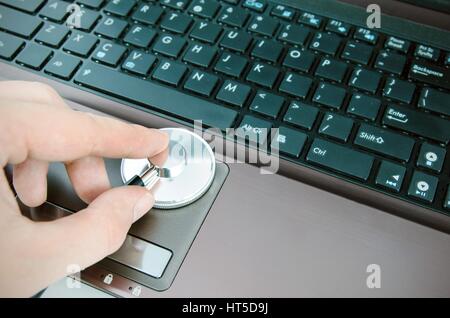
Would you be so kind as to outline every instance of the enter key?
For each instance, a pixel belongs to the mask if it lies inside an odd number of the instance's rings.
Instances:
[[[366,149],[386,155],[403,161],[408,161],[415,143],[414,139],[394,133],[384,129],[372,126],[363,123],[360,127],[354,142],[357,145]]]

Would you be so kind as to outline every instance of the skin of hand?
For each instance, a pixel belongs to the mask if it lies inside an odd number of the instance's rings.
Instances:
[[[68,266],[75,264],[84,269],[116,251],[122,244],[131,225],[150,210],[154,202],[153,194],[143,187],[127,186],[111,189],[103,158],[146,158],[159,157],[167,151],[168,135],[160,131],[126,123],[114,119],[71,110],[51,87],[40,83],[15,81],[11,82],[0,82],[0,163],[3,168],[8,164],[13,165],[13,185],[21,201],[32,208],[45,203],[47,195],[47,173],[50,162],[64,162],[73,186],[80,198],[89,204],[87,208],[72,215],[50,222],[34,222],[22,216],[3,169],[0,173],[0,297],[30,297],[67,274]]]

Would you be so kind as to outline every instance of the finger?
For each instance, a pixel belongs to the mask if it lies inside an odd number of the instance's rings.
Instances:
[[[154,201],[153,196],[143,187],[127,187],[115,188],[102,194],[86,209],[64,218],[51,222],[34,224],[34,235],[36,239],[33,243],[33,255],[27,255],[27,261],[31,264],[39,264],[39,266],[30,266],[29,271],[25,276],[32,277],[37,277],[40,281],[35,284],[36,288],[44,288],[48,283],[56,280],[66,275],[68,266],[75,264],[83,269],[95,263],[114,252],[121,246],[132,223],[138,219],[150,209]]]
[[[65,108],[69,108],[69,107],[55,90],[50,86],[39,82],[17,81],[3,81],[0,86],[0,100],[10,100],[34,103],[42,104],[46,104],[52,106],[56,106]]]
[[[33,159],[28,159],[24,162],[13,167],[13,185],[21,201],[26,205],[30,207],[37,207],[44,203],[47,197],[47,182],[48,164],[49,163]]]
[[[162,167],[164,163],[167,159],[169,154],[169,148],[166,148],[161,152],[150,158],[150,162],[157,166],[158,166]]]
[[[61,109],[42,104],[19,103],[20,107],[11,104],[0,106],[0,123],[4,128],[4,134],[0,135],[0,145],[3,150],[2,155],[6,154],[1,163],[9,162],[15,164],[22,162],[29,156],[42,161],[69,161],[88,156],[119,158],[146,158],[151,157],[165,149],[168,144],[168,135],[161,131],[137,125],[128,124],[115,119],[66,109]],[[14,139],[14,143],[8,142]]]
[[[107,173],[104,160],[102,158],[94,157],[84,157],[86,158],[79,159],[65,165],[70,179],[76,193],[85,203],[90,203],[102,193],[110,189],[110,182]]]
[[[0,198],[1,196],[3,202],[0,202],[0,207],[1,205],[0,212],[10,213],[9,212],[13,211],[13,215],[18,209],[18,205],[13,192],[3,169],[1,169],[0,172]],[[3,208],[2,204],[4,204],[6,208]]]

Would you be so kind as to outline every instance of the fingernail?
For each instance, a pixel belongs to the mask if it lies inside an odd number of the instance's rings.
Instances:
[[[135,222],[148,212],[152,207],[154,203],[154,199],[153,195],[149,192],[145,192],[147,193],[142,197],[140,199],[136,204],[134,208],[134,217],[133,222]]]

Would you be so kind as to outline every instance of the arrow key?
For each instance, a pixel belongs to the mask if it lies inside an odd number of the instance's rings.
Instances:
[[[431,203],[433,202],[437,187],[438,182],[438,178],[421,172],[415,171],[412,178],[408,192],[408,195]]]
[[[382,187],[390,189],[396,192],[399,192],[403,183],[404,177],[406,172],[406,168],[397,164],[392,163],[387,161],[383,161],[380,166],[376,180],[376,184]]]
[[[426,168],[439,173],[441,172],[446,154],[446,149],[435,145],[430,144],[426,142],[422,144],[419,156],[417,162],[417,166]]]

